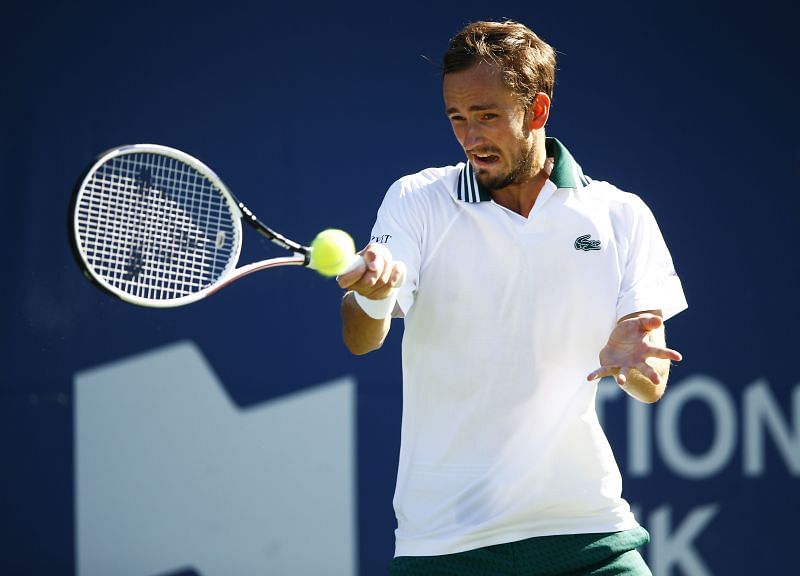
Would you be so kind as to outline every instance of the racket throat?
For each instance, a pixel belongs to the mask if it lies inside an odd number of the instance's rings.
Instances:
[[[243,215],[243,219],[249,223],[252,227],[262,235],[277,245],[298,255],[304,258],[304,265],[308,265],[310,261],[310,248],[290,240],[284,236],[268,227],[262,222],[258,218],[250,209],[241,202],[237,202],[238,207]]]

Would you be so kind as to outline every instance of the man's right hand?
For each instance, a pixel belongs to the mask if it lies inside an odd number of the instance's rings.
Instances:
[[[405,268],[402,262],[394,261],[388,248],[384,244],[372,243],[359,252],[362,258],[363,263],[352,270],[338,276],[337,280],[341,288],[354,291],[367,298],[374,300],[381,300],[390,296],[392,290],[401,284],[405,275]]]
[[[339,286],[348,291],[344,296],[341,307],[344,343],[351,352],[359,355],[380,348],[391,326],[392,309],[395,305],[393,298],[386,303],[386,315],[381,318],[374,317],[367,313],[356,300],[355,293],[365,298],[376,301],[375,306],[381,310],[383,305],[379,301],[392,297],[392,291],[402,284],[405,276],[405,267],[403,263],[394,261],[390,252],[385,245],[373,243],[361,251],[362,262],[353,269],[340,275],[337,279]]]

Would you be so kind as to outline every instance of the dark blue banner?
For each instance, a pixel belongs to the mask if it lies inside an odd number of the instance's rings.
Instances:
[[[323,228],[343,228],[365,245],[383,194],[400,175],[463,160],[443,109],[438,62],[451,36],[472,19],[512,18],[527,24],[558,50],[559,67],[548,132],[567,145],[587,174],[642,196],[656,215],[682,281],[690,308],[667,323],[668,344],[684,353],[663,399],[655,405],[636,404],[609,382],[601,385],[597,406],[622,471],[625,495],[653,539],[643,551],[655,575],[794,574],[795,517],[800,513],[800,386],[793,372],[800,270],[793,240],[800,217],[800,152],[796,106],[798,42],[790,7],[767,3],[752,11],[701,3],[612,6],[584,1],[547,6],[516,1],[487,6],[464,2],[380,4],[362,2],[317,4],[146,2],[123,4],[91,2],[11,2],[0,23],[0,183],[4,204],[0,236],[9,263],[1,285],[0,471],[0,571],[4,574],[92,575],[241,574],[384,575],[394,547],[393,499],[401,410],[400,321],[381,350],[363,357],[352,357],[341,344],[338,285],[307,270],[288,268],[259,272],[190,307],[162,310],[131,307],[100,292],[83,277],[71,253],[67,223],[72,185],[98,153],[117,145],[147,142],[174,146],[202,159],[265,223],[306,244]],[[246,228],[242,264],[280,254],[269,242]]]

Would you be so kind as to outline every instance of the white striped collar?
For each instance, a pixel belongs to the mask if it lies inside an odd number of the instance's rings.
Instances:
[[[549,179],[557,189],[566,188],[577,189],[588,185],[590,179],[584,175],[580,167],[566,148],[557,139],[549,137],[546,140],[547,157],[553,158],[553,166]],[[468,160],[459,174],[457,185],[455,189],[455,197],[459,200],[470,203],[492,200],[491,192],[479,184],[476,178],[474,170]]]

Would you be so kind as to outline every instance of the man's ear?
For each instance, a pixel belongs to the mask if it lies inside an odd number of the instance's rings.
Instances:
[[[537,130],[541,129],[546,125],[549,115],[551,100],[545,93],[539,92],[535,96],[528,110],[528,128],[531,130]]]

